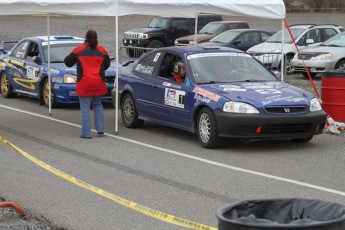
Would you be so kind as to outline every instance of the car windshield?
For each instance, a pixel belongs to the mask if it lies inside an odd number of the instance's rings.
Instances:
[[[71,43],[55,44],[51,44],[50,49],[50,62],[53,63],[63,63],[66,56],[69,55],[74,48],[84,43],[82,42],[80,43]],[[47,63],[48,61],[48,47],[46,44],[44,47],[43,45],[44,58],[46,61]]]
[[[330,46],[341,47],[345,47],[345,32],[342,33],[332,37],[323,43],[322,42],[322,46]]]
[[[228,30],[230,31],[226,31],[218,35],[210,40],[210,42],[223,43],[227,43],[232,41],[240,32],[236,31]]]
[[[223,52],[219,53],[205,53],[188,55],[187,59],[189,63],[192,78],[196,84],[228,83],[233,82],[250,82],[273,81],[278,81],[275,75],[269,71],[262,65],[252,57],[244,53],[232,53]]]
[[[208,34],[217,35],[221,33],[224,29],[225,24],[215,23],[210,23],[208,24],[202,28],[199,32],[201,34]]]
[[[152,19],[148,27],[151,28],[166,28],[168,27],[168,23],[169,19],[167,18],[156,17]]]
[[[273,43],[281,43],[282,41],[282,31],[279,31],[266,40],[266,42]],[[290,28],[292,34],[295,40],[306,30],[302,28]],[[284,43],[291,44],[293,43],[289,33],[287,29],[284,29]]]

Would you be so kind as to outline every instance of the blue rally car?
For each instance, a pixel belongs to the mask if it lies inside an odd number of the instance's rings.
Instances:
[[[19,93],[31,97],[38,98],[41,104],[49,105],[48,59],[48,37],[28,37],[20,41],[7,53],[3,48],[0,53],[0,86],[3,97],[8,98],[14,97]],[[51,107],[56,107],[60,104],[72,104],[79,103],[79,99],[76,93],[76,67],[69,68],[65,66],[64,59],[74,48],[80,45],[84,42],[83,38],[68,36],[50,36],[50,49],[51,63],[50,67],[51,85]],[[103,100],[111,100],[111,90],[114,86],[115,72],[115,65],[112,63],[111,67],[106,72],[106,78],[108,90],[108,94],[103,97]]]
[[[312,94],[301,89],[283,82],[255,59],[239,50],[223,47],[207,47],[203,45],[191,47],[170,47],[154,50],[134,62],[128,62],[122,66],[119,76],[119,100],[121,107],[122,121],[126,127],[133,128],[142,126],[144,120],[189,131],[196,134],[201,145],[206,148],[215,148],[219,146],[224,138],[241,139],[248,140],[257,139],[287,138],[299,142],[308,142],[315,135],[323,133],[327,115],[322,109],[318,99]],[[178,71],[175,64],[183,61],[186,72],[186,80],[179,84],[170,77],[173,71]]]

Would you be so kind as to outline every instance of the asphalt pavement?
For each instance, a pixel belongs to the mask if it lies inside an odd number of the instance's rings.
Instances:
[[[208,150],[200,147],[195,136],[188,132],[160,126],[152,123],[145,123],[142,129],[127,129],[120,124],[118,136],[114,134],[115,111],[111,104],[105,104],[106,135],[101,138],[95,136],[90,140],[80,139],[80,118],[78,105],[55,109],[50,116],[47,108],[39,105],[38,100],[22,97],[11,99],[5,99],[0,96],[0,135],[20,150],[0,142],[0,196],[21,206],[30,215],[21,218],[12,210],[0,208],[0,229],[84,229],[160,229],[184,229],[175,223],[184,223],[180,218],[213,227],[217,226],[216,211],[227,204],[242,200],[255,198],[296,197],[314,198],[344,204],[345,190],[345,182],[343,176],[345,162],[344,136],[325,134],[317,136],[309,143],[292,144],[289,140],[265,141],[248,143],[238,142],[229,142],[222,149]],[[84,21],[81,17],[70,17],[74,20],[68,24],[64,18],[58,17],[51,19],[53,33],[61,32],[61,25],[67,25],[65,33],[82,36],[90,25],[97,29],[103,42],[112,50],[113,21],[108,18],[87,17]],[[44,34],[46,29],[44,20],[34,17],[11,17],[0,19],[0,33],[12,38],[16,36]],[[289,15],[290,21],[323,20],[323,23],[344,23],[344,16],[332,15],[327,16],[313,15],[297,17]],[[149,16],[122,17],[120,24],[122,31],[148,23]],[[279,30],[281,22],[276,21],[272,24],[253,20],[248,23],[258,23],[273,30]],[[290,81],[311,90],[307,80],[298,80],[298,76]],[[166,222],[156,218],[168,214],[176,217],[174,223]],[[129,201],[135,203],[134,208],[126,206],[128,202],[115,202],[112,198],[118,201]],[[69,175],[63,179],[58,175]],[[17,20],[16,27],[12,22]]]

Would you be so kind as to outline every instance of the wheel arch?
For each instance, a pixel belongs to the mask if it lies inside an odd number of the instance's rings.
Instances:
[[[197,121],[199,113],[203,108],[208,108],[213,114],[213,110],[208,106],[203,104],[204,105],[200,105],[194,110],[193,117],[193,133],[196,133],[197,125]]]
[[[344,61],[345,63],[345,57],[344,57],[339,60],[337,62],[335,66],[335,70],[336,68],[340,62]]]

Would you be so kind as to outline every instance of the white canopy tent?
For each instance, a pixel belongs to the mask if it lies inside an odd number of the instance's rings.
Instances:
[[[167,16],[194,17],[199,13],[208,13],[221,14],[231,16],[253,17],[269,19],[281,19],[283,32],[284,30],[284,20],[286,13],[285,6],[283,0],[226,0],[0,0],[0,15],[21,15],[44,14],[48,14],[48,37],[50,36],[49,27],[49,14],[56,14],[93,16],[112,16],[116,17],[115,28],[115,47],[116,53],[115,57],[118,61],[118,16],[130,15],[137,14],[144,15]],[[115,133],[118,133],[118,108],[116,105],[115,114]],[[116,92],[118,92],[118,64],[116,67]],[[284,46],[282,46],[282,56],[284,52]],[[116,104],[118,104],[118,97],[116,97]],[[284,63],[281,64],[283,70]],[[284,34],[281,36],[284,38]]]

